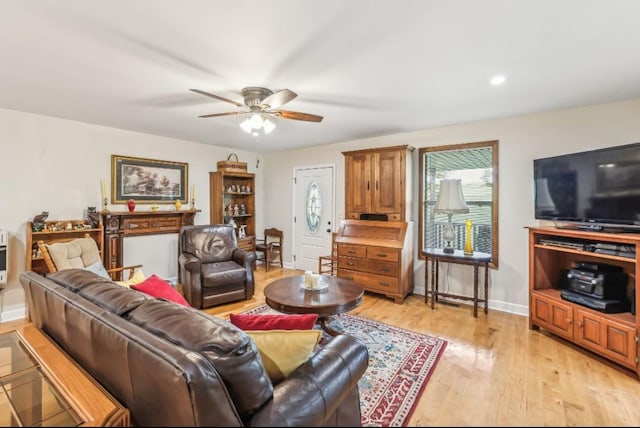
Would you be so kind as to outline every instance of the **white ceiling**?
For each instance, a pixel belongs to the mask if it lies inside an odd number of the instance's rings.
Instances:
[[[405,132],[452,124],[640,97],[640,0],[317,0],[222,1],[165,0],[0,0],[0,107],[204,143],[261,152],[282,150]],[[281,108],[325,116],[321,124],[276,118],[277,129],[267,136],[251,137],[237,126],[246,115],[200,119],[199,115],[238,110],[234,105],[188,91],[192,87],[242,102],[240,91],[244,86],[264,86],[276,91],[287,87],[299,96]],[[496,74],[504,74],[508,81],[498,88],[487,83]]]

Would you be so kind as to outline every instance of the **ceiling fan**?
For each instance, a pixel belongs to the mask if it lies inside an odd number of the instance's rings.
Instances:
[[[244,121],[241,125],[248,133],[252,133],[250,126],[256,129],[264,125],[266,133],[268,128],[274,129],[275,125],[267,119],[263,118],[263,115],[269,115],[286,119],[315,122],[321,122],[323,117],[318,115],[286,110],[281,110],[280,107],[296,98],[297,94],[287,88],[276,92],[263,87],[246,87],[242,89],[243,103],[235,101],[204,91],[196,89],[190,89],[191,91],[222,101],[229,103],[241,108],[242,110],[229,112],[201,115],[200,118],[206,118],[233,115],[252,114],[251,118]],[[272,125],[264,124],[266,122]]]

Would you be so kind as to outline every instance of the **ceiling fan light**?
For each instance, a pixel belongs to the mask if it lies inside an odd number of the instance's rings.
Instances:
[[[268,119],[264,119],[263,123],[263,127],[265,134],[267,134],[274,130],[276,126],[274,122],[273,122]]]
[[[247,133],[251,134],[252,132],[252,127],[250,118],[248,118],[246,119],[240,123],[240,127]]]
[[[255,112],[250,119],[251,127],[256,130],[261,128],[263,125],[263,120],[260,114],[256,113]]]

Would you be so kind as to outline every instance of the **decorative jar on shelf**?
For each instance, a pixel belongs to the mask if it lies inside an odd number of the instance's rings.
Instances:
[[[182,205],[180,200],[177,199],[175,202],[175,208],[176,210],[180,210]]]
[[[133,212],[136,204],[134,199],[129,199],[127,203],[128,208],[129,212]]]

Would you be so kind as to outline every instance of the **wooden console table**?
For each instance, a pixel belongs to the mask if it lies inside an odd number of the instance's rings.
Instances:
[[[454,253],[444,253],[442,249],[435,249],[432,248],[421,251],[425,258],[425,303],[428,303],[428,296],[431,295],[431,308],[434,309],[439,296],[446,297],[451,297],[463,300],[473,300],[473,316],[477,317],[478,302],[484,302],[484,312],[488,314],[488,266],[491,260],[491,255],[483,252],[474,252],[473,255],[466,255],[460,250],[455,250]],[[459,295],[448,293],[442,293],[438,291],[439,262],[443,262],[459,264],[473,265],[474,271],[474,283],[473,285],[474,293],[473,297]],[[478,298],[478,272],[480,264],[484,266],[484,298]],[[431,267],[431,290],[428,289],[429,265],[429,260]]]
[[[137,211],[131,212],[127,211],[103,213],[101,215],[104,226],[104,246],[103,263],[107,269],[123,266],[123,237],[154,235],[172,233],[178,233],[182,225],[193,225],[196,213],[202,211],[197,209],[187,210],[159,211]]]
[[[0,381],[4,394],[0,394],[0,425],[5,426],[130,426],[130,413],[41,331],[30,323],[13,331],[0,334]]]

